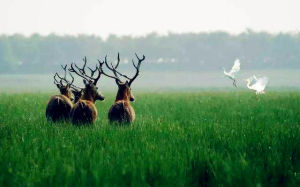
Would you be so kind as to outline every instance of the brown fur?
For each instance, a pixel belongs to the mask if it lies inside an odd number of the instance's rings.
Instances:
[[[133,108],[130,104],[130,101],[134,101],[134,98],[132,94],[131,95],[131,90],[128,84],[129,83],[121,83],[123,84],[119,84],[119,87],[115,102],[111,107],[108,113],[108,117],[111,123],[112,122],[118,122],[119,124],[123,123],[128,124],[134,121],[135,119],[135,112]]]
[[[71,112],[72,118],[72,122],[74,125],[85,124],[93,124],[97,118],[98,115],[97,108],[96,108],[94,103],[90,101],[80,99],[74,106]]]
[[[85,125],[93,124],[97,118],[98,114],[97,109],[95,105],[95,101],[98,100],[104,100],[104,98],[101,94],[97,92],[97,87],[91,83],[87,84],[86,83],[86,87],[83,91],[83,95],[82,96],[72,109],[71,114],[72,119],[72,123],[75,125],[80,125],[87,124]]]
[[[53,122],[60,121],[64,121],[69,120],[70,116],[70,112],[73,106],[73,104],[69,98],[67,96],[63,95],[54,95],[56,96],[52,96],[49,101],[46,110],[46,115],[47,119],[53,121]]]

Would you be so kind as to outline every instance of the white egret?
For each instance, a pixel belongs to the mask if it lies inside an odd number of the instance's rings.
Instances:
[[[256,94],[264,94],[265,92],[264,93],[265,88],[268,83],[268,78],[264,76],[259,78],[255,78],[257,77],[254,75],[253,76],[247,79],[246,78],[247,86],[247,87],[252,90],[255,90],[256,92]]]
[[[234,64],[231,70],[229,71],[231,72],[227,72],[226,73],[225,68],[223,68],[225,76],[226,76],[232,80],[233,80],[233,84],[236,88],[237,87],[236,82],[235,74],[240,70],[240,60],[238,59],[237,58],[234,62]]]

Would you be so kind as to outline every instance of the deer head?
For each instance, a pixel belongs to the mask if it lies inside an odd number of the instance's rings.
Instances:
[[[81,93],[82,95],[81,99],[89,100],[93,102],[94,102],[97,100],[104,100],[104,98],[100,92],[98,90],[97,83],[101,76],[101,73],[97,65],[95,69],[91,69],[89,66],[88,68],[90,72],[90,75],[87,75],[86,70],[86,65],[87,61],[86,56],[84,59],[83,57],[84,64],[82,68],[79,67],[74,63],[71,64],[71,69],[70,67],[69,71],[74,73],[83,78],[83,83],[85,84],[85,88],[80,93],[77,89],[77,95]],[[95,78],[94,76],[97,71],[98,73],[98,74]]]
[[[83,95],[83,89],[73,89],[71,90],[74,96],[74,101],[72,102],[76,103]]]
[[[121,100],[134,101],[135,99],[131,91],[131,86],[133,82],[139,74],[139,70],[140,68],[141,62],[145,60],[145,58],[144,54],[142,58],[139,58],[137,54],[135,54],[138,60],[137,66],[133,59],[132,61],[133,65],[136,70],[136,71],[135,75],[131,78],[123,74],[118,71],[117,70],[118,67],[120,62],[120,57],[118,52],[118,60],[116,65],[114,66],[111,62],[111,65],[110,66],[107,62],[107,55],[102,63],[100,60],[98,60],[99,64],[99,68],[102,74],[103,74],[108,77],[115,79],[115,81],[118,86],[118,91],[117,95],[116,100]],[[114,75],[113,76],[108,74],[103,71],[102,66],[104,63],[108,69],[112,71]],[[123,81],[120,78],[120,76],[124,77],[127,80]]]
[[[64,95],[69,98],[72,99],[72,95],[71,88],[72,88],[76,87],[73,85],[74,79],[72,75],[71,74],[69,75],[73,78],[72,79],[71,81],[67,80],[67,65],[63,66],[61,66],[64,71],[64,75],[63,77],[61,76],[57,73],[55,73],[54,78],[54,83],[58,88],[59,89],[61,94]]]

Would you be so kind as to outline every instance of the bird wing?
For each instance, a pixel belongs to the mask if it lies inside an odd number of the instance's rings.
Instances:
[[[257,79],[255,75],[253,75],[252,77],[256,82],[257,80]]]
[[[228,73],[231,74],[232,74],[232,75],[240,70],[240,63],[239,59],[236,59],[232,68],[230,72]]]
[[[264,76],[265,77],[261,77],[257,79],[256,83],[254,83],[253,88],[257,91],[263,91],[268,83],[268,78]]]
[[[250,82],[250,85],[255,85],[257,83],[257,79],[255,75],[253,75],[253,76],[249,78]]]
[[[264,89],[268,83],[268,77],[262,76],[264,77],[262,77],[258,79],[258,82]]]

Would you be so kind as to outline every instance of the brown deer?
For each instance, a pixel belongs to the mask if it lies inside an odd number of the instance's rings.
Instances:
[[[79,68],[76,64],[72,63],[70,68],[69,71],[75,73],[82,78],[85,85],[85,88],[81,91],[82,94],[78,101],[77,101],[72,109],[71,113],[72,123],[75,125],[79,125],[90,124],[94,123],[97,118],[98,114],[97,109],[95,105],[96,100],[104,100],[104,98],[98,90],[98,88],[96,85],[101,76],[101,73],[97,65],[95,69],[95,70],[89,68],[91,72],[91,75],[87,75],[85,68],[87,60],[86,57],[83,59],[84,63],[83,68]],[[96,78],[93,78],[96,71],[98,71],[98,74]],[[100,64],[101,66],[104,64]]]
[[[140,58],[135,54],[138,60],[137,66],[133,60],[132,61],[133,65],[136,70],[136,72],[132,79],[116,70],[119,65],[120,61],[119,52],[118,55],[118,61],[116,65],[114,66],[113,66],[112,62],[110,67],[107,62],[107,58],[105,56],[105,60],[102,64],[105,63],[108,69],[112,71],[114,75],[114,76],[109,75],[104,72],[102,68],[102,66],[100,66],[101,73],[107,76],[108,77],[115,79],[115,81],[118,87],[118,90],[114,104],[111,107],[108,113],[108,117],[110,122],[117,122],[120,124],[129,124],[135,120],[135,112],[133,108],[130,104],[130,100],[132,103],[135,99],[133,95],[130,87],[132,83],[136,78],[139,74],[139,70],[140,68],[141,62],[145,60],[145,55],[141,58]],[[118,76],[121,76],[127,79],[125,82],[121,81],[120,77]],[[101,64],[100,60],[98,60],[100,64]]]
[[[67,65],[65,66],[60,66],[63,68],[64,72],[64,77],[59,76],[58,73],[55,73],[54,78],[54,83],[58,88],[60,91],[60,95],[55,95],[51,97],[47,105],[46,110],[46,118],[54,122],[59,121],[64,121],[69,120],[70,116],[70,112],[73,106],[73,103],[71,102],[72,98],[72,93],[70,88],[73,87],[74,78],[72,76],[72,80],[73,81],[69,82],[66,77],[67,75]],[[57,78],[61,79],[58,82]],[[67,84],[65,86],[63,82]]]

